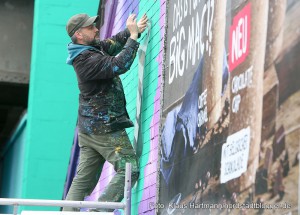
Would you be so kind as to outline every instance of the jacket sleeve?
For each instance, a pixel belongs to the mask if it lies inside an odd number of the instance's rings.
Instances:
[[[95,80],[100,79],[109,79],[124,73],[129,70],[135,58],[139,45],[140,44],[136,41],[128,37],[127,41],[122,50],[117,56],[110,56],[105,54],[101,52],[91,51],[87,51],[82,54],[75,59],[73,63],[74,68],[81,81]]]
[[[100,41],[99,46],[101,46],[105,52],[106,52],[110,55],[116,56],[114,55],[116,55],[121,51],[123,47],[126,43],[128,38],[130,37],[130,33],[128,29],[126,28],[125,30],[120,32],[114,36],[113,36],[110,38]]]
[[[102,47],[104,51],[110,55],[114,56],[118,54],[126,43],[128,38],[130,37],[130,33],[128,29],[126,28],[125,30],[120,32],[114,36],[110,38],[103,40],[99,42],[98,48]],[[138,35],[138,38],[140,38],[141,34],[140,32]]]

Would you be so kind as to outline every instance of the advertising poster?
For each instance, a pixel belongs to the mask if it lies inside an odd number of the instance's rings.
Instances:
[[[157,203],[150,206],[157,209],[158,214],[298,214],[299,178],[300,109],[300,33],[294,30],[300,28],[300,16],[297,12],[300,8],[300,2],[295,0],[262,1],[258,0],[169,0],[167,7],[167,25],[165,42],[166,46],[161,128],[159,193]]]

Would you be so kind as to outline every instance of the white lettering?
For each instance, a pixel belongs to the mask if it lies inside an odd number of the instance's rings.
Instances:
[[[179,73],[179,76],[183,76],[184,72],[185,60],[185,50],[181,48],[182,40],[185,40],[185,33],[184,28],[182,25],[180,32],[177,32],[177,35],[172,37],[170,44],[170,48],[169,67],[169,84],[171,84],[173,82],[174,78],[177,78]]]
[[[178,37],[179,43],[179,44],[177,48],[178,58],[179,56],[179,54],[181,58],[177,60],[178,64],[178,69],[180,77],[181,75],[182,77],[184,72],[185,58],[185,52],[184,48],[182,51],[181,46],[182,39],[183,40],[185,40],[185,34],[184,27],[181,27],[180,34],[179,39]],[[181,56],[180,53],[180,51],[181,52]]]
[[[232,35],[232,41],[231,63],[233,64],[244,54],[246,53],[248,45],[247,31],[248,19],[247,15],[238,20],[238,23],[235,29],[233,30]]]
[[[168,54],[169,62],[169,84],[172,84],[175,79],[184,75],[184,72],[189,69],[189,66],[193,66],[198,63],[201,57],[205,51],[208,51],[210,56],[211,50],[212,32],[212,28],[214,9],[214,0],[207,0],[205,4],[202,0],[175,0],[172,10],[173,12],[173,16],[171,21],[172,25],[172,29],[173,35],[169,43],[169,56]],[[184,20],[188,15],[190,15],[188,18],[190,22],[187,26],[182,24]],[[199,9],[201,4],[202,11]]]
[[[233,100],[232,101],[232,111],[233,113],[237,113],[239,111],[239,107],[241,102],[241,97],[239,93],[238,95],[234,96]]]
[[[170,43],[170,52],[169,69],[169,83],[170,85],[173,81],[175,76],[176,65],[175,67],[176,64],[175,61],[176,57],[175,59],[176,47],[176,38],[177,37],[173,36]]]
[[[233,77],[231,87],[232,85],[232,93],[237,93],[241,90],[245,88],[250,86],[252,83],[253,70],[253,66],[250,67],[250,68],[245,71],[245,72]]]
[[[198,109],[200,109],[204,107],[207,103],[207,89],[205,89],[205,90],[200,96],[199,94],[198,103]]]
[[[228,137],[226,143],[222,145],[221,167],[221,175],[220,179],[221,183],[224,183],[230,180],[238,177],[247,170],[247,164],[249,155],[250,141],[250,127],[241,130],[229,136]]]
[[[208,121],[207,106],[206,107],[207,103],[207,89],[205,89],[203,93],[200,96],[199,94],[198,101],[198,107],[199,111],[198,113],[198,117],[197,124],[199,128],[201,126]]]
[[[205,3],[203,10],[202,11],[201,21],[200,28],[201,42],[200,41],[201,45],[201,53],[203,56],[204,50],[204,44],[202,40],[203,34],[202,35],[203,23],[204,17],[207,7]]]

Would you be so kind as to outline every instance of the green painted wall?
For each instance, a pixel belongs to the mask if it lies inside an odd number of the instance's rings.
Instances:
[[[34,8],[33,43],[30,82],[27,132],[25,154],[23,183],[21,198],[56,199],[62,199],[63,191],[77,117],[78,97],[78,91],[76,77],[72,67],[65,63],[67,56],[67,45],[70,41],[65,29],[65,26],[69,18],[76,13],[83,13],[96,14],[98,9],[99,0],[92,0],[80,1],[58,0],[46,1],[36,0]],[[50,208],[25,207],[26,210],[58,210],[58,208],[48,207]]]

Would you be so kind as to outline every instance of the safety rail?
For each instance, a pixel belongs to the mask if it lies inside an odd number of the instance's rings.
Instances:
[[[85,201],[79,201],[57,200],[51,200],[29,199],[24,199],[4,198],[0,198],[0,205],[11,205],[14,207],[13,214],[17,215],[19,205],[20,206],[42,206],[65,207],[88,208],[114,209],[124,209],[124,214],[126,215],[130,215],[131,213],[131,165],[130,163],[126,163],[125,183],[124,192],[124,203],[122,202],[107,202]]]

